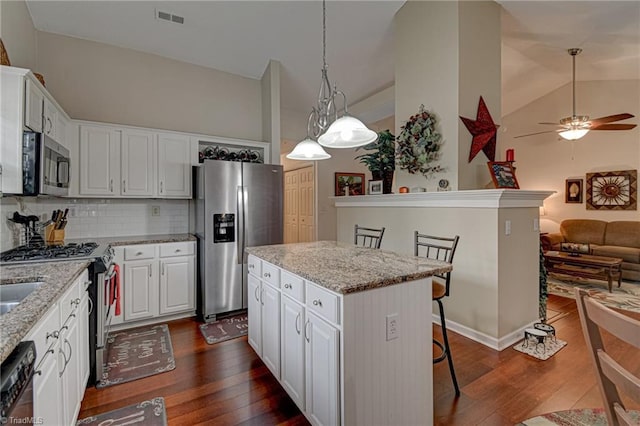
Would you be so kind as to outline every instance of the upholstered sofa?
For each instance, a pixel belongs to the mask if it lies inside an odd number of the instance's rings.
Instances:
[[[541,235],[541,243],[544,250],[562,250],[561,244],[567,242],[571,243],[588,244],[588,252],[593,255],[622,258],[622,279],[640,281],[640,221],[619,221],[607,222],[598,220],[582,219],[570,219],[562,221],[560,228],[560,233]]]

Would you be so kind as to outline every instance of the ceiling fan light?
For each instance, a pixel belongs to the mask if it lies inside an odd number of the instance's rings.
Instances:
[[[286,158],[294,160],[303,160],[309,161],[322,160],[331,158],[331,155],[326,152],[317,142],[307,137],[296,145],[293,151],[286,155]]]
[[[318,137],[318,143],[323,146],[330,148],[353,148],[366,145],[376,140],[378,136],[377,133],[367,128],[361,121],[354,117],[346,115],[333,122],[325,133]]]
[[[563,139],[568,140],[576,140],[581,138],[586,135],[589,131],[589,129],[583,129],[580,128],[576,129],[571,129],[560,132],[559,134]]]

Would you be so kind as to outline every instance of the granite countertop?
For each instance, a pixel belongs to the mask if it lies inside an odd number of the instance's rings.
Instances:
[[[118,246],[146,244],[169,243],[191,241],[196,241],[197,239],[193,234],[157,234],[153,235],[122,236],[95,238],[85,238],[78,241],[94,241],[100,244],[108,244],[113,247]],[[73,240],[68,241],[73,243]]]
[[[0,316],[0,362],[3,362],[21,340],[28,334],[31,329],[83,271],[90,265],[91,261],[61,261],[23,264],[7,266],[3,265],[1,271],[0,285],[25,282],[44,281],[41,285],[9,312]]]
[[[377,249],[363,248],[351,244],[333,241],[318,241],[320,242],[273,245],[246,248],[246,252],[335,292],[345,294],[416,280],[452,270],[452,266],[445,262],[391,252]]]

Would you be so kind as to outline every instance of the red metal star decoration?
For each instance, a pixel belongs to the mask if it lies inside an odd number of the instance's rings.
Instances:
[[[490,161],[495,161],[496,139],[497,130],[499,126],[494,123],[490,114],[482,97],[480,97],[476,121],[460,116],[460,118],[473,136],[471,149],[468,162],[471,162],[474,157],[482,150]]]

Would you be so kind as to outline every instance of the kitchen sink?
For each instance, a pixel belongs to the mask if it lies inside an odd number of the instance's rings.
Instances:
[[[25,298],[44,283],[40,280],[35,282],[27,282],[21,283],[0,285],[0,315],[7,313],[21,302]]]

